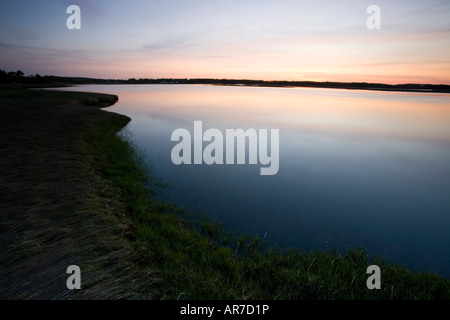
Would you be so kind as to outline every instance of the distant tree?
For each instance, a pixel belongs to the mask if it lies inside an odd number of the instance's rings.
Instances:
[[[4,83],[8,82],[8,73],[6,71],[2,70],[0,70],[0,83]]]

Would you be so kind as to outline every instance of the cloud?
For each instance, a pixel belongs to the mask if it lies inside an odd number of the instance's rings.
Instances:
[[[25,50],[28,48],[24,46],[12,45],[6,44],[2,42],[0,42],[0,47],[4,47],[4,48],[30,56],[34,56]]]

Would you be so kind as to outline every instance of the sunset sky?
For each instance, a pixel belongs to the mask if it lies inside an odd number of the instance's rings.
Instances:
[[[9,71],[21,70],[28,74],[95,77],[116,79],[169,77],[174,78],[223,78],[277,80],[362,81],[366,82],[450,84],[450,0],[432,1],[366,1],[234,0],[226,1],[204,0],[164,0],[142,1],[81,0],[9,1],[0,0],[0,68]],[[66,28],[67,8],[71,3],[81,7],[81,30],[70,30]],[[381,30],[369,30],[365,24],[369,15],[366,10],[371,3],[381,7]]]

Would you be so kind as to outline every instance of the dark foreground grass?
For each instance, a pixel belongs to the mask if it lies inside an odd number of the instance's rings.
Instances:
[[[91,105],[110,104],[106,96],[76,93],[4,92],[0,95],[2,103],[1,115],[3,129],[0,147],[7,159],[1,159],[2,179],[0,183],[4,195],[1,200],[1,251],[0,297],[49,298],[219,299],[450,299],[450,283],[440,276],[428,273],[413,273],[401,266],[396,266],[368,256],[363,250],[318,252],[282,251],[275,248],[264,250],[257,239],[228,234],[213,220],[193,218],[170,204],[153,200],[148,171],[142,159],[131,144],[117,136],[116,132],[128,122],[128,118],[81,105],[78,100]],[[74,293],[65,289],[65,266],[80,263],[85,276],[82,290]],[[381,290],[368,290],[366,269],[371,263],[381,267]],[[56,112],[63,112],[60,117],[44,120]],[[27,132],[26,125],[35,126],[36,132]],[[81,109],[83,115],[75,116]],[[40,286],[47,289],[35,290]]]
[[[116,132],[129,122],[127,117],[100,110],[94,106],[106,106],[115,103],[117,96],[83,93],[13,90],[15,91],[0,91],[0,299],[84,299],[155,298],[155,291],[150,284],[158,280],[158,275],[151,265],[137,267],[134,257],[135,249],[132,239],[131,221],[115,190],[107,184],[99,172],[90,141],[90,136],[97,136],[105,142],[116,139]],[[66,286],[68,265],[78,265],[81,269],[82,290],[69,291]]]

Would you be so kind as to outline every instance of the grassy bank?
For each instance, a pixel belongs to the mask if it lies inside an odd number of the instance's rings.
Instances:
[[[159,278],[151,266],[137,267],[133,258],[134,251],[130,216],[117,195],[119,191],[112,188],[102,175],[92,148],[91,138],[95,136],[106,141],[115,139],[115,133],[129,122],[127,117],[103,111],[97,108],[115,103],[118,97],[106,95],[81,93],[13,90],[0,92],[0,169],[0,299],[30,299],[153,298],[155,293],[150,284]],[[66,286],[66,267],[74,264],[81,268],[82,290],[69,291]]]
[[[362,249],[341,254],[336,249],[328,252],[302,252],[298,250],[283,252],[276,249],[262,250],[258,239],[229,234],[213,221],[193,219],[186,213],[176,209],[170,204],[153,201],[151,188],[147,184],[150,173],[134,148],[115,134],[130,120],[126,117],[103,111],[95,107],[108,105],[116,101],[113,96],[86,93],[23,91],[4,91],[0,93],[1,105],[1,132],[0,149],[5,156],[1,160],[1,202],[0,242],[2,249],[0,279],[0,298],[83,298],[188,299],[450,299],[450,283],[442,277],[427,273],[413,273],[401,266],[394,266],[375,258],[368,257]],[[65,289],[65,268],[72,263],[82,268],[82,290],[73,292]],[[368,290],[366,269],[372,263],[381,267],[381,290]]]

